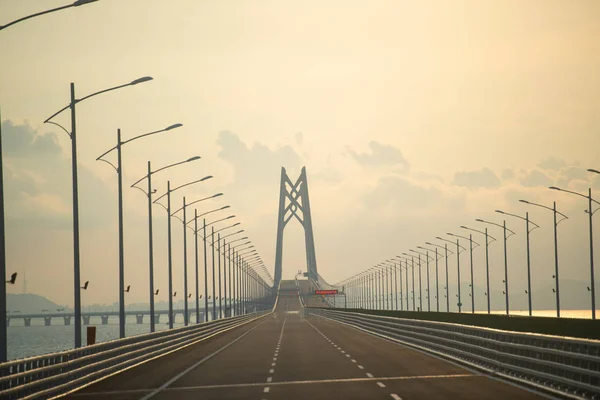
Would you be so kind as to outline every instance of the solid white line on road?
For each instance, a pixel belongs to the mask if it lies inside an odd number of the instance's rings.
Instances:
[[[389,395],[393,398],[391,399],[398,400],[402,400],[402,398],[396,394],[391,394]]]
[[[362,370],[365,368],[361,365],[358,365],[358,368]]]
[[[269,387],[265,387],[263,391],[265,393],[269,393],[270,389]]]
[[[386,387],[386,385],[381,382],[377,382],[377,385],[382,388]]]
[[[245,332],[227,344],[194,364],[172,378],[159,387],[155,389],[139,400],[147,400],[153,397],[160,392],[167,388],[173,383],[197,367],[206,361],[210,359],[226,349],[253,331],[266,322],[270,320],[270,318],[268,318],[258,324],[254,327]],[[222,332],[228,331],[235,328],[233,327],[225,330]]]
[[[426,380],[435,379],[453,379],[470,378],[489,379],[483,375],[473,374],[450,374],[448,375],[432,375],[410,376],[383,377],[373,378],[348,378],[336,379],[316,380],[294,381],[272,382],[270,386],[281,386],[311,384],[338,383],[382,381]],[[230,384],[199,386],[177,387],[170,387],[165,389],[165,392],[186,391],[194,390],[211,389],[228,388],[237,387],[241,388],[246,387],[264,387],[264,382],[258,383]],[[104,396],[150,392],[153,389],[135,389],[133,390],[128,390],[97,392],[74,393],[70,396],[75,397],[97,396],[101,395]]]
[[[366,373],[366,374],[369,378],[373,378],[374,376],[370,373]]]

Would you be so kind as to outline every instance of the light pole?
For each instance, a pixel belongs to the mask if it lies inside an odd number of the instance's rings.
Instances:
[[[506,222],[504,219],[502,225],[492,222],[486,221],[481,219],[477,219],[475,221],[496,226],[503,228],[504,250],[504,258],[505,280],[504,278],[505,290],[506,314],[509,315],[509,300],[508,277],[508,272],[507,251],[507,240],[510,236],[515,235],[515,232],[511,230],[506,227]],[[507,236],[507,231],[511,233],[511,234]]]
[[[479,233],[485,235],[485,242],[486,246],[485,247],[486,269],[486,288],[487,292],[485,294],[487,298],[487,305],[488,315],[491,312],[490,307],[490,291],[489,268],[489,244],[496,240],[495,238],[488,234],[488,230],[486,227],[484,232],[482,231],[466,227],[467,226],[461,226],[462,229],[465,229],[470,231]],[[490,237],[493,240],[489,241]]]
[[[43,123],[49,123],[58,126],[69,135],[71,142],[72,168],[72,196],[73,224],[74,288],[74,325],[75,333],[74,337],[75,345],[75,349],[81,347],[81,309],[80,276],[80,254],[79,231],[79,212],[78,189],[77,154],[76,108],[76,104],[97,95],[129,86],[135,85],[152,80],[152,77],[144,77],[134,80],[129,83],[113,87],[96,92],[79,99],[75,99],[75,83],[70,83],[70,103],[46,119]],[[58,123],[50,121],[56,116],[70,107],[71,115],[71,132]]]
[[[501,214],[515,217],[525,221],[526,223],[526,246],[527,268],[528,289],[525,291],[528,295],[528,302],[529,316],[532,316],[532,304],[531,281],[530,246],[530,233],[535,229],[540,227],[530,219],[527,211],[525,217],[515,214],[505,212],[497,209],[496,212]],[[560,311],[558,277],[558,261],[556,229],[556,213],[555,216],[555,231],[554,229],[555,237],[555,275],[556,281],[557,317],[560,317]],[[534,225],[533,229],[528,228],[530,223]],[[524,203],[530,203],[523,200],[519,200]]]
[[[196,284],[196,294],[199,294],[198,260],[198,254],[197,237],[198,229],[197,222],[198,218],[208,214],[226,209],[230,207],[229,205],[218,208],[198,215],[196,209],[193,221],[187,221],[186,213],[187,207],[198,203],[207,200],[222,196],[224,193],[217,193],[217,194],[196,200],[190,203],[186,203],[186,199],[184,195],[183,199],[183,203],[182,207],[173,212],[170,216],[175,216],[179,211],[183,211],[183,219],[181,220],[183,224],[183,242],[184,278],[184,313],[184,324],[187,326],[189,322],[188,305],[188,292],[187,269],[187,228],[189,223],[194,222],[194,227],[192,230],[195,236],[195,262]],[[199,304],[196,298],[196,311],[197,323],[199,320]]]
[[[445,267],[445,283],[446,281],[445,288],[446,293],[445,295],[447,308],[447,312],[449,312],[449,281],[448,258],[448,253],[449,251],[452,255],[453,254],[455,253],[450,250],[448,250],[447,244],[444,244],[444,246],[429,242],[426,242],[426,244],[433,246],[437,248],[441,248],[444,249]]]
[[[193,184],[205,181],[212,178],[210,175],[203,178],[189,182],[172,189],[171,190],[170,181],[167,182],[167,192],[155,199],[153,203],[159,204],[166,209],[167,213],[168,237],[168,287],[169,293],[172,293],[173,288],[172,285],[172,250],[171,227],[171,193],[175,192],[175,191]],[[169,298],[169,329],[173,329],[173,306],[172,295]],[[158,202],[163,196],[167,196],[167,208]]]
[[[439,312],[439,278],[438,265],[439,259],[441,255],[438,252],[438,248],[436,248],[440,245],[436,245],[435,249],[431,249],[420,246],[417,246],[417,248],[424,250],[428,252],[433,252],[435,253],[435,257],[436,289],[436,296],[435,294],[436,302],[436,311]],[[426,242],[427,245],[430,242]]]
[[[212,263],[212,281],[213,303],[212,312],[213,320],[217,319],[216,318],[216,284],[215,273],[216,275],[215,266],[215,261],[214,252],[215,250],[214,245],[215,243],[214,238],[214,234],[233,227],[240,225],[240,222],[234,224],[220,229],[216,231],[214,229],[214,225],[211,229],[211,241]],[[222,300],[220,295],[221,291],[220,283],[219,284],[219,302]],[[220,274],[220,254],[219,257],[219,282],[221,281]],[[229,219],[235,217],[235,215],[232,215],[222,220]],[[213,223],[219,222],[218,220]]]
[[[402,254],[410,258],[411,262],[412,276],[412,293],[413,311],[416,311],[416,306],[415,295],[416,297],[415,289],[415,285],[414,266],[414,255],[413,255],[403,252]]]
[[[477,247],[481,246],[477,242],[473,241],[471,233],[468,238],[467,236],[456,235],[452,233],[446,233],[450,236],[465,239],[469,241],[470,257],[470,278],[471,282],[469,286],[471,287],[471,293],[468,295],[471,297],[472,309],[472,313],[476,312],[475,311],[474,285],[474,281],[473,258],[473,249],[474,249],[473,245],[474,243]]]
[[[408,311],[410,310],[409,303],[409,298],[410,290],[409,285],[408,264],[409,258],[405,256],[400,255],[395,257],[399,259],[405,261],[405,271],[406,291],[406,310]]]
[[[154,295],[155,297],[154,288],[153,237],[152,210],[152,194],[157,191],[152,189],[152,175],[156,173],[175,166],[200,159],[199,155],[183,161],[168,165],[160,168],[154,171],[151,170],[151,162],[148,160],[148,165],[147,174],[131,185],[130,188],[135,188],[143,192],[147,196],[148,201],[149,251],[149,284],[150,306],[150,331],[155,332]],[[147,180],[147,191],[136,185],[146,178]]]
[[[6,264],[5,227],[4,204],[3,168],[2,147],[2,119],[0,114],[0,214],[0,277],[2,278],[2,282],[0,282],[0,363],[7,361],[7,349],[8,345],[7,340],[7,322],[6,315],[7,311],[6,290]]]
[[[588,208],[587,212],[589,217],[589,231],[590,253],[590,280],[591,286],[589,289],[591,292],[591,307],[592,319],[596,320],[595,293],[594,261],[593,244],[593,214],[599,209],[593,210],[592,202],[600,205],[600,202],[599,202],[592,198],[591,188],[588,189],[588,195],[586,196],[580,193],[552,186],[550,189],[568,193],[576,195],[588,199]],[[599,171],[593,170],[589,170],[587,171],[596,173]]]
[[[457,285],[458,283],[457,294],[458,302],[457,304],[459,313],[463,312],[462,311],[461,289],[460,282],[460,258],[461,248],[463,251],[467,249],[459,243],[459,239],[456,240],[456,242],[440,237],[436,237],[436,239],[444,241],[452,244],[456,244],[457,248],[456,250],[457,260]]]
[[[20,22],[39,16],[69,8],[81,6],[87,4],[98,1],[99,0],[78,0],[68,5],[62,6],[44,11],[40,12],[24,17],[18,19],[8,23],[4,25],[0,25],[0,30],[2,30]]]
[[[430,300],[430,282],[429,265],[430,259],[434,258],[429,255],[429,251],[427,249],[426,253],[422,253],[411,249],[410,251],[419,254],[419,265],[420,263],[420,256],[422,255],[426,257],[427,275],[427,289],[426,289],[428,305],[428,311],[431,311]],[[421,280],[420,271],[419,273],[419,283],[421,287]]]
[[[123,184],[122,180],[123,176],[122,161],[122,146],[135,140],[155,134],[168,131],[182,126],[182,124],[178,123],[169,126],[163,129],[140,135],[124,141],[121,140],[121,130],[117,128],[117,144],[99,156],[96,160],[105,162],[113,167],[117,173],[118,181],[118,219],[119,263],[119,338],[125,338],[125,300],[124,295],[125,291],[124,276],[124,241],[123,198]],[[117,166],[103,158],[114,150],[117,150]]]

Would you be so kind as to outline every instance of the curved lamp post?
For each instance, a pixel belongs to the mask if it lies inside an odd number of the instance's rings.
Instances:
[[[467,249],[459,243],[459,239],[457,238],[456,242],[438,236],[436,239],[444,241],[456,245],[457,249],[456,248],[457,262],[457,283],[458,285],[457,290],[457,294],[458,302],[457,304],[459,313],[463,312],[462,311],[462,300],[461,296],[460,275],[460,258],[461,248],[464,252]],[[448,300],[449,302],[449,295]]]
[[[587,212],[589,217],[589,231],[590,253],[590,279],[591,287],[587,289],[591,291],[591,307],[592,319],[596,319],[595,292],[594,262],[593,243],[593,214],[599,209],[593,210],[592,202],[600,205],[600,202],[599,202],[592,198],[591,188],[588,189],[588,194],[587,196],[583,194],[560,188],[554,186],[550,187],[550,189],[572,194],[588,199],[588,208]],[[587,169],[591,172],[597,173],[599,171]]]
[[[162,206],[167,211],[168,233],[168,279],[169,293],[171,293],[173,289],[172,284],[172,251],[171,228],[171,193],[172,193],[182,188],[189,186],[193,184],[202,182],[212,178],[210,175],[200,179],[192,181],[171,189],[170,181],[167,182],[167,191],[152,202]],[[173,329],[173,304],[172,297],[169,297],[169,329]],[[158,202],[161,199],[167,195],[167,207]]]
[[[469,237],[458,235],[451,233],[447,233],[447,235],[468,240],[470,245],[469,247],[470,251],[470,278],[471,282],[469,286],[471,287],[471,293],[468,295],[471,297],[472,309],[472,313],[476,312],[475,311],[475,307],[474,286],[474,281],[473,258],[473,249],[474,249],[473,245],[474,243],[477,247],[481,246],[477,242],[473,241],[471,233]]]
[[[69,8],[81,6],[87,4],[98,1],[99,0],[78,0],[68,5],[62,6],[44,11],[29,15],[18,19],[8,23],[4,25],[0,25],[0,30],[2,30],[20,22],[39,16],[47,14]]]
[[[448,248],[447,244],[444,244],[444,246],[429,242],[426,242],[427,245],[434,246],[434,247],[444,249],[445,267],[445,282],[446,280],[445,288],[446,294],[445,294],[447,310],[445,311],[449,312],[449,280],[448,257],[448,253],[449,251],[452,255],[453,254],[455,253],[450,250],[448,250]]]
[[[74,337],[75,345],[75,349],[81,347],[81,310],[80,287],[80,254],[79,231],[79,210],[77,157],[76,104],[97,95],[122,88],[135,85],[152,80],[152,77],[143,77],[124,84],[99,91],[78,99],[75,98],[75,85],[72,81],[70,85],[70,103],[47,118],[44,122],[58,126],[67,133],[71,140],[72,170],[72,194],[73,224],[74,288],[74,325],[75,333]],[[71,132],[58,123],[51,121],[54,117],[58,115],[68,108],[71,110]]]
[[[539,228],[539,225],[530,220],[527,211],[525,217],[515,214],[505,212],[497,209],[496,212],[501,214],[515,217],[525,221],[526,223],[526,243],[527,265],[527,275],[528,283],[527,281],[528,289],[525,291],[528,295],[528,300],[529,316],[532,316],[532,304],[531,281],[530,254],[530,233],[535,229]],[[558,256],[556,244],[556,228],[555,230],[555,276],[556,280],[557,316],[560,317],[559,295],[558,278]],[[535,225],[530,230],[529,224]],[[521,199],[520,202],[530,203]]]
[[[488,230],[486,227],[484,232],[482,231],[466,227],[467,226],[461,226],[461,228],[470,231],[479,233],[485,235],[485,248],[486,270],[486,290],[485,295],[487,298],[487,310],[489,315],[491,313],[490,304],[490,291],[489,268],[489,244],[496,240],[496,239],[488,234]],[[490,237],[493,240],[489,241]]]
[[[138,139],[159,133],[168,131],[182,126],[182,124],[178,123],[169,126],[163,129],[140,135],[124,141],[121,140],[121,130],[117,128],[117,144],[99,156],[96,160],[105,162],[113,167],[117,173],[118,179],[118,219],[119,263],[119,338],[125,338],[125,303],[124,295],[125,291],[124,276],[124,248],[123,193],[123,184],[122,180],[123,176],[122,163],[122,146],[128,143]],[[117,150],[117,166],[103,158],[114,150]]]
[[[157,191],[152,189],[152,175],[156,173],[167,169],[176,166],[200,159],[199,155],[182,161],[165,166],[153,171],[151,169],[151,162],[148,160],[148,165],[147,174],[131,185],[130,188],[135,188],[143,192],[146,196],[148,200],[149,251],[149,281],[150,303],[150,331],[155,332],[155,319],[154,306],[155,302],[154,297],[156,295],[154,292],[154,286],[153,239],[152,208],[152,195]],[[136,185],[145,179],[147,179],[147,191]]]
[[[507,250],[507,240],[510,236],[515,235],[515,232],[511,230],[506,227],[506,222],[504,219],[502,225],[492,222],[487,221],[480,219],[476,219],[477,222],[479,222],[503,228],[504,242],[504,263],[505,277],[504,281],[505,287],[505,292],[506,314],[509,315],[509,299],[508,276],[508,271]],[[507,237],[507,231],[511,233]]]

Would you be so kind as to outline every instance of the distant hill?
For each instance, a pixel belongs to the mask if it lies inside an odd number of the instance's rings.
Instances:
[[[64,306],[59,305],[42,296],[34,294],[7,294],[7,311],[10,312],[18,311],[22,314],[41,313],[43,309],[51,312],[55,312],[59,309],[68,309]]]

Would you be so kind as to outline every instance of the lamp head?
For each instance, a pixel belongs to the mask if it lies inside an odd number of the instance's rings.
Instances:
[[[200,181],[204,181],[212,178],[214,177],[210,175],[208,176],[207,176],[201,179]]]
[[[466,227],[467,226],[461,225],[460,228],[465,229],[470,229]]]
[[[192,157],[186,160],[186,162],[189,162],[197,160],[201,158],[200,156],[196,156]]]
[[[177,123],[172,125],[171,125],[164,129],[166,131],[167,131],[183,126],[181,123]]]
[[[149,76],[144,77],[140,78],[139,78],[132,81],[129,85],[134,85],[145,82],[152,80],[153,80],[153,78]]]
[[[525,200],[521,200],[523,199],[520,200],[518,201],[526,204],[530,204],[530,202]]]
[[[598,174],[600,174],[600,171],[595,169],[587,169],[588,172],[592,172]]]
[[[561,189],[555,186],[550,186],[549,189],[561,191]]]
[[[77,7],[83,5],[98,1],[99,0],[78,0],[73,3],[72,4],[73,7]]]
[[[220,210],[226,209],[231,207],[228,205],[221,207]]]
[[[505,214],[506,213],[500,210],[496,210],[494,211],[501,214]]]
[[[225,218],[226,219],[230,219],[235,217],[235,215],[231,215]]]
[[[436,239],[440,240],[444,240],[444,239],[438,236],[436,236]]]
[[[486,222],[484,220],[477,218],[479,219],[476,219],[477,222]]]
[[[211,198],[215,198],[223,195],[223,193],[218,193],[212,196],[211,197]]]

